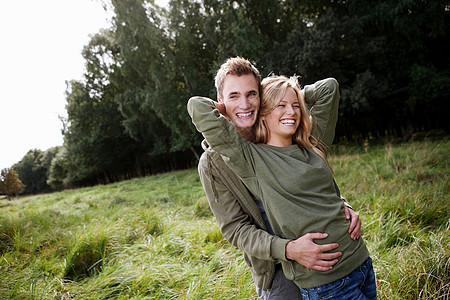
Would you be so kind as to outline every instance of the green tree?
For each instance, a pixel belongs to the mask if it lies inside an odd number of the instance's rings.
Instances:
[[[33,194],[50,191],[50,187],[47,183],[47,179],[50,173],[50,169],[53,158],[54,159],[61,147],[53,147],[43,151],[36,149],[30,150],[20,161],[13,166],[22,182],[25,184],[25,188],[23,192],[26,194]]]
[[[52,161],[50,166],[49,173],[47,180],[47,184],[54,190],[59,190],[63,188],[68,183],[66,182],[68,175],[69,168],[67,156],[67,152],[64,148],[60,148],[58,152]]]
[[[50,170],[52,162],[60,151],[61,151],[62,147],[60,146],[54,146],[56,147],[52,147],[44,151],[42,159],[42,164],[43,166],[46,170],[46,177],[47,179],[50,173]]]
[[[117,52],[112,42],[110,30],[103,30],[94,36],[84,48],[82,54],[86,61],[86,72],[83,81],[70,81],[67,86],[66,97],[67,103],[66,108],[68,115],[64,133],[64,150],[53,164],[49,183],[55,187],[62,187],[62,184],[93,184],[99,181],[107,182],[112,178],[126,172],[134,162],[133,147],[133,140],[125,133],[122,125],[123,119],[114,98],[117,90],[109,83],[109,75],[117,70],[116,58]]]
[[[49,187],[46,182],[47,180],[47,174],[49,165],[44,165],[44,159],[45,155],[44,152],[38,149],[32,149],[17,163],[12,166],[17,172],[20,179],[25,185],[24,194],[36,194],[42,192],[49,191]]]
[[[123,124],[127,133],[137,142],[146,148],[149,153],[155,155],[168,152],[170,147],[170,131],[148,103],[156,88],[158,76],[162,76],[161,59],[160,33],[157,25],[160,20],[156,11],[152,16],[155,24],[151,24],[141,1],[128,1],[112,1],[116,15],[114,19],[114,42],[119,54],[116,58],[120,65],[118,72],[109,74],[109,79],[117,90],[115,100],[124,119]]]
[[[198,134],[192,127],[186,111],[186,101],[203,82],[198,79],[197,70],[200,66],[207,69],[204,63],[198,61],[202,58],[206,60],[202,54],[190,55],[192,46],[201,48],[202,43],[197,43],[195,35],[181,37],[177,32],[167,33],[164,27],[165,13],[150,2],[135,0],[126,1],[113,1],[115,12],[114,24],[117,43],[120,49],[121,59],[121,72],[111,75],[111,81],[117,86],[123,87],[116,98],[120,106],[120,111],[125,118],[124,125],[131,136],[141,143],[147,144],[152,154],[158,154],[170,152],[174,154],[191,148],[193,141],[199,142]],[[188,26],[190,21],[186,19],[179,24],[183,29],[186,25],[191,30],[196,30]],[[198,10],[190,9],[189,13],[199,14]],[[188,42],[180,45],[178,41]]]
[[[103,30],[92,38],[90,42],[83,50],[83,56],[86,61],[86,72],[84,81],[73,81],[69,82],[66,96],[68,117],[64,133],[64,143],[65,151],[54,164],[53,175],[50,181],[54,186],[76,184],[90,184],[109,181],[153,172],[154,165],[152,161],[155,154],[165,153],[164,149],[155,151],[166,139],[170,132],[156,116],[147,118],[140,123],[134,121],[139,114],[141,98],[135,99],[141,95],[133,93],[133,89],[123,78],[123,73],[126,66],[115,40],[114,32]],[[126,110],[120,106],[119,98],[136,106],[126,106]],[[130,115],[128,119],[123,116],[129,111]],[[60,179],[64,173],[66,178]]]
[[[238,55],[251,59],[265,77],[270,74],[300,75],[304,85],[332,75],[340,82],[341,92],[340,118],[336,136],[362,140],[368,137],[389,134],[404,135],[408,128],[419,130],[445,126],[446,99],[450,96],[449,61],[449,8],[445,1],[382,1],[278,0],[274,1],[238,0],[171,0],[168,10],[159,7],[150,0],[112,0],[114,15],[110,29],[100,31],[83,50],[86,66],[85,78],[81,81],[72,81],[68,84],[67,101],[68,118],[65,132],[65,152],[55,160],[53,176],[49,181],[58,186],[66,184],[89,184],[117,178],[187,166],[200,151],[201,135],[197,133],[186,112],[186,102],[193,94],[215,98],[214,77],[217,68],[229,57]]]
[[[297,54],[289,55],[292,65],[298,66],[306,84],[327,76],[334,76],[340,83],[342,95],[341,100],[340,119],[337,130],[337,136],[357,137],[380,136],[389,133],[395,135],[404,135],[408,125],[419,130],[444,126],[445,99],[449,97],[449,58],[446,54],[449,50],[449,8],[445,1],[352,1],[319,1],[311,3],[313,14],[302,15],[308,26],[300,30],[295,28],[288,37],[286,45],[299,45],[301,50]],[[435,75],[430,77],[423,75],[426,73]]]
[[[11,196],[20,194],[24,188],[23,184],[20,180],[18,175],[13,168],[6,168],[1,171],[0,176],[0,192],[6,195],[8,200],[11,200]]]
[[[81,184],[88,182],[108,182],[111,178],[125,173],[134,162],[133,149],[134,144],[132,139],[125,133],[122,124],[123,119],[113,98],[102,90],[98,95],[88,85],[71,80],[67,94],[67,102],[68,124],[67,129],[64,133],[64,146],[67,152],[68,181]]]

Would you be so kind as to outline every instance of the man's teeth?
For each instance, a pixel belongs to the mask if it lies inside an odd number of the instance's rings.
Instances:
[[[281,123],[284,124],[295,124],[295,121],[293,120],[282,120]]]
[[[253,112],[250,112],[246,113],[238,113],[237,116],[240,117],[247,117],[253,114],[251,113]]]

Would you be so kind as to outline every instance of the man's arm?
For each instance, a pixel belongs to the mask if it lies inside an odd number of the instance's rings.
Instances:
[[[198,168],[201,181],[211,208],[214,214],[219,227],[225,238],[234,246],[259,259],[273,261],[277,259],[286,260],[285,253],[285,249],[286,245],[290,240],[277,237],[272,235],[265,230],[261,229],[263,224],[257,226],[254,219],[250,214],[251,210],[253,215],[260,215],[259,209],[255,204],[251,206],[243,207],[234,192],[230,191],[229,185],[234,183],[224,181],[223,176],[213,169],[207,158],[207,154],[203,154],[200,160]],[[236,175],[232,174],[236,186],[241,185],[243,192],[248,193],[244,195],[240,198],[249,197],[240,201],[245,203],[253,200]],[[228,168],[224,163],[223,167]],[[262,217],[259,223],[263,222]]]

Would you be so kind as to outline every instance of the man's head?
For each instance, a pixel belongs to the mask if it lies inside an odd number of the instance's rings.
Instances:
[[[240,57],[234,57],[227,60],[219,69],[215,78],[215,83],[217,91],[217,95],[218,101],[224,104],[226,109],[227,114],[230,120],[240,133],[244,135],[244,132],[251,130],[256,120],[260,103],[261,80],[261,76],[258,70],[247,60]]]

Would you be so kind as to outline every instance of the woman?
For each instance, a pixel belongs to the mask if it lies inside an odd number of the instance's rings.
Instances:
[[[294,239],[309,232],[326,232],[329,238],[316,241],[321,244],[335,242],[340,245],[336,250],[342,252],[339,262],[330,270],[321,272],[306,268],[294,261],[283,262],[283,269],[287,278],[293,280],[301,289],[303,299],[315,299],[319,297],[332,297],[342,299],[376,299],[375,281],[369,253],[362,239],[352,240],[347,232],[348,224],[344,217],[341,198],[323,149],[311,134],[312,128],[316,126],[317,138],[327,146],[333,141],[339,98],[338,84],[333,78],[317,82],[312,91],[301,91],[295,77],[276,76],[263,79],[261,105],[256,131],[258,144],[252,144],[241,137],[229,121],[220,112],[225,113],[221,105],[205,98],[197,97],[189,99],[188,110],[197,129],[202,133],[212,149],[221,154],[229,166],[242,180],[252,193],[262,200],[275,234],[285,238]],[[314,105],[310,115],[303,100],[304,93],[309,102]]]

